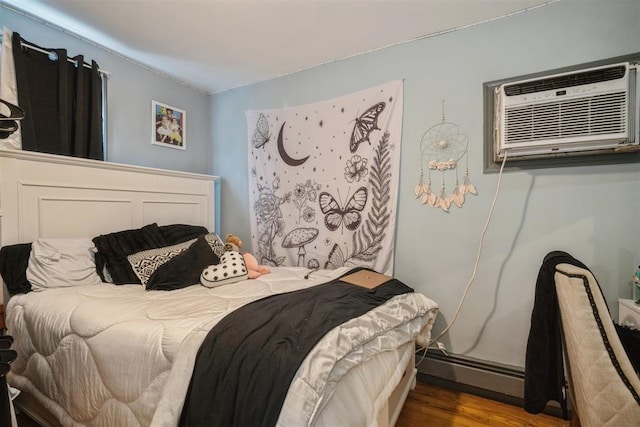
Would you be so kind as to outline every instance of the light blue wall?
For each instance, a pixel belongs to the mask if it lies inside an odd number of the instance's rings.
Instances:
[[[210,138],[210,96],[206,93],[195,90],[159,74],[139,66],[119,55],[98,47],[41,22],[15,12],[0,5],[0,28],[4,26],[11,31],[20,33],[23,38],[42,47],[66,47],[70,56],[84,54],[87,61],[96,60],[100,68],[109,72],[108,87],[108,160],[113,162],[201,173],[210,173],[212,153]],[[151,144],[152,137],[151,116],[151,100],[159,101],[187,111],[186,136],[186,151]]]
[[[497,174],[482,174],[483,114],[482,82],[640,52],[640,4],[637,0],[561,1],[560,2],[492,22],[350,58],[277,79],[217,94],[212,97],[213,173],[222,177],[222,231],[239,234],[243,240],[250,241],[249,224],[246,110],[292,106],[329,99],[397,79],[404,79],[404,115],[395,271],[401,280],[440,303],[441,313],[433,332],[439,333],[452,318],[474,266],[479,240],[496,188]],[[536,277],[543,258],[551,250],[566,250],[591,267],[601,283],[613,313],[617,317],[617,298],[631,296],[630,277],[640,262],[640,165],[623,165],[545,169],[506,173],[478,266],[477,275],[459,317],[449,334],[442,339],[451,352],[509,365],[523,367]],[[419,177],[419,142],[426,129],[439,122],[444,98],[447,120],[458,124],[469,136],[469,165],[479,196],[469,196],[462,209],[453,208],[449,214],[420,204],[412,194]]]

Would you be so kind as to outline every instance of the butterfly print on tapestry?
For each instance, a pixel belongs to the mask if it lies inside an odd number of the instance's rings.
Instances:
[[[325,216],[324,220],[327,230],[334,231],[343,225],[349,230],[353,231],[358,228],[362,220],[360,212],[365,208],[368,196],[368,190],[364,187],[360,187],[348,200],[344,208],[341,207],[333,196],[326,192],[320,192],[319,199],[320,209]]]
[[[345,265],[345,257],[340,247],[336,242],[333,246],[330,252],[327,260],[324,267],[326,269],[336,269]]]
[[[264,146],[270,139],[269,126],[268,120],[264,114],[260,113],[252,138],[252,143],[255,148],[260,148]]]
[[[376,104],[368,109],[359,117],[354,120],[356,121],[350,140],[350,149],[351,153],[355,153],[361,143],[367,141],[370,145],[369,135],[374,130],[380,130],[377,126],[378,115],[383,111],[386,105],[385,102],[381,102]]]

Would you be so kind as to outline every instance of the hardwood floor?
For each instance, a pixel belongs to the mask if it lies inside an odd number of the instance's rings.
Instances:
[[[395,427],[448,427],[452,426],[469,427],[492,426],[543,427],[568,427],[570,422],[551,416],[542,414],[538,415],[529,414],[521,408],[469,394],[459,392],[419,382],[414,390],[410,392]],[[18,421],[19,427],[39,427],[39,425],[28,418],[24,415],[20,415]]]
[[[473,395],[418,382],[415,389],[410,392],[395,427],[438,427],[459,426],[464,427],[495,426],[542,427],[569,426],[570,422],[546,414],[533,415],[528,413],[522,408]]]

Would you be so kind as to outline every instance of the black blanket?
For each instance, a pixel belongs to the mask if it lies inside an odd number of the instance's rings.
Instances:
[[[566,392],[562,350],[561,323],[554,278],[556,265],[565,263],[588,269],[585,265],[566,252],[554,251],[546,255],[539,271],[536,283],[534,306],[532,311],[531,322],[526,351],[524,387],[524,407],[527,412],[535,414],[542,412],[545,408],[548,401],[553,400],[559,402],[561,406],[563,418],[568,419]]]
[[[197,355],[193,373],[180,421],[180,426],[272,426],[276,424],[290,384],[303,360],[316,343],[331,329],[351,319],[362,315],[397,295],[413,292],[411,288],[394,279],[371,290],[336,280],[310,288],[264,298],[247,305],[226,316],[207,335]]]

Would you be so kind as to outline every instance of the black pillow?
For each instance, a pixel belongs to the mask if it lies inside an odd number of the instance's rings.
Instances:
[[[166,246],[168,246],[156,223],[153,223],[138,229],[125,230],[95,237],[93,241],[97,249],[96,258],[96,269],[102,280],[106,282],[103,269],[106,265],[107,270],[115,284],[120,284],[141,283],[127,259],[127,256],[141,251]]]
[[[27,293],[31,291],[31,285],[26,276],[26,272],[32,247],[32,243],[26,243],[22,244],[18,244],[5,246],[0,249],[0,275],[5,283],[10,294],[13,295],[20,293]]]
[[[172,224],[170,225],[160,226],[159,230],[168,245],[170,246],[191,240],[208,233],[207,227],[182,224]]]
[[[158,267],[150,277],[146,287],[147,290],[174,290],[200,283],[200,276],[203,270],[210,265],[217,264],[221,261],[206,240],[204,236],[200,236],[190,247],[180,254]]]

